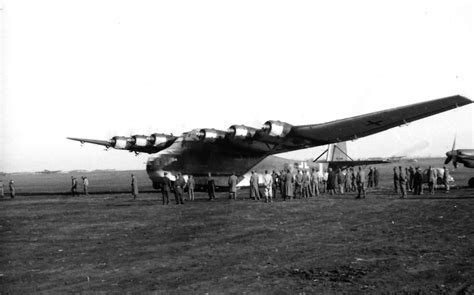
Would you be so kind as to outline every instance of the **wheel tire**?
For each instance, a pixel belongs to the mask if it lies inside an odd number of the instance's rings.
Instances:
[[[472,177],[468,182],[469,187],[474,188],[474,177]]]

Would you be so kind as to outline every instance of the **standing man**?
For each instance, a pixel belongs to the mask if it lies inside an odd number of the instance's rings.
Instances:
[[[294,179],[292,174],[291,173],[290,169],[287,169],[287,173],[286,173],[284,181],[285,185],[284,184],[285,189],[284,196],[284,200],[289,199],[293,199],[294,193]]]
[[[84,195],[88,196],[88,190],[89,182],[87,178],[87,177],[82,176],[84,177],[82,177],[83,183],[83,189]]]
[[[269,174],[268,170],[265,170],[264,181],[265,188],[264,189],[265,201],[266,203],[271,202],[273,202],[272,197],[272,189],[273,179],[271,175]]]
[[[309,171],[303,171],[303,175],[302,190],[302,197],[304,198],[308,198],[310,195],[311,181],[311,177],[309,173]]]
[[[407,175],[406,174],[405,169],[402,168],[402,166],[399,166],[399,176],[398,174],[400,190],[402,194],[400,198],[402,199],[406,198],[407,193],[406,188]]]
[[[368,179],[368,186],[369,188],[373,187],[374,182],[374,178],[373,169],[372,167],[369,168]]]
[[[14,181],[12,180],[10,180],[9,185],[10,195],[11,199],[14,199],[16,195],[16,191],[14,185]]]
[[[338,182],[339,192],[342,194],[344,194],[345,178],[345,176],[341,169],[339,167],[337,174],[337,184]]]
[[[394,189],[395,193],[398,193],[399,180],[399,176],[397,172],[397,168],[395,166],[393,169],[393,177]]]
[[[252,198],[256,200],[260,200],[259,186],[258,182],[259,180],[258,176],[254,171],[251,172],[250,183],[250,198]]]
[[[366,175],[364,170],[359,166],[359,170],[356,176],[356,181],[358,193],[358,195],[356,198],[356,199],[360,199],[361,197],[361,192],[362,194],[362,198],[365,198],[366,196]]]
[[[300,198],[302,197],[303,185],[303,175],[301,170],[298,170],[298,171],[295,177],[295,198]]]
[[[214,200],[216,199],[215,194],[215,182],[213,178],[212,177],[211,173],[208,173],[207,187],[209,198],[209,200]]]
[[[181,174],[182,173],[177,173],[177,178],[174,184],[174,189],[176,204],[184,204],[183,195],[184,190],[184,186],[186,185],[185,181]]]
[[[189,175],[188,182],[187,180],[186,186],[188,190],[188,198],[190,201],[194,201],[194,195],[195,181],[193,176],[191,175]]]
[[[428,171],[428,185],[431,196],[432,195],[434,194],[434,188],[436,181],[436,174],[434,170],[431,166],[429,166]]]
[[[408,172],[408,183],[409,191],[413,191],[414,189],[414,180],[415,170],[412,165],[411,167],[410,165]]]
[[[337,174],[331,169],[333,168],[328,168],[327,188],[327,189],[331,195],[334,195],[336,192],[336,188]]]
[[[415,170],[414,179],[414,194],[417,195],[421,195],[422,193],[422,175],[421,170],[418,166]]]
[[[3,200],[4,196],[4,187],[3,180],[0,180],[0,196]]]
[[[354,169],[355,168],[350,168],[350,172],[351,186],[351,191],[355,192],[357,191],[356,180],[356,175]]]
[[[71,189],[72,197],[78,196],[77,189],[77,181],[75,177],[73,176],[71,176]]]
[[[280,178],[278,174],[277,174],[275,170],[273,170],[272,174],[272,178],[273,182],[272,185],[272,190],[273,196],[276,200],[277,194],[277,193],[279,186]]]
[[[234,171],[231,176],[230,176],[228,180],[229,190],[229,199],[233,199],[235,200],[237,196],[237,187],[236,187],[238,179]]]
[[[379,180],[379,173],[378,169],[374,167],[373,169],[374,179],[374,184],[375,188],[378,188]]]
[[[139,193],[137,180],[133,173],[132,175],[131,173],[131,192],[134,200],[135,199],[136,199]]]
[[[169,205],[169,194],[171,191],[171,182],[167,175],[169,174],[166,172],[164,172],[164,174],[162,186],[162,197],[163,205]]]
[[[319,174],[315,167],[312,168],[311,181],[311,196],[319,196]]]
[[[443,169],[444,169],[443,174],[443,182],[445,186],[445,192],[448,193],[450,189],[448,181],[449,181],[449,172],[446,166],[444,166]]]

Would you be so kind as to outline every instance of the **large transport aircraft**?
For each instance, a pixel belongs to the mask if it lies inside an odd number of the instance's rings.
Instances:
[[[445,165],[452,161],[453,163],[454,168],[457,168],[458,163],[462,163],[465,167],[470,168],[474,168],[474,149],[455,149],[456,140],[454,140],[452,150],[445,153],[447,157],[445,161]],[[469,186],[474,188],[474,177],[473,177],[469,179],[468,184]]]
[[[212,129],[195,129],[177,136],[163,134],[141,135],[135,135],[130,137],[116,136],[107,141],[81,138],[67,138],[84,143],[89,143],[101,145],[110,148],[153,154],[147,161],[146,170],[155,188],[159,188],[166,170],[172,175],[178,172],[195,177],[196,185],[201,186],[206,183],[208,173],[212,173],[217,186],[227,186],[228,176],[235,172],[239,179],[239,185],[245,183],[251,168],[270,155],[351,140],[354,140],[433,115],[472,103],[471,99],[457,95],[371,113],[325,123],[294,126],[288,123],[272,120],[265,122],[261,129],[240,125],[231,125],[227,131]]]

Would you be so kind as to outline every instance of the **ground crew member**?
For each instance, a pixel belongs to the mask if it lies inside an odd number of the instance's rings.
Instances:
[[[443,174],[443,182],[445,186],[445,190],[447,194],[448,193],[450,189],[448,181],[449,179],[449,172],[446,166],[444,166],[443,169],[444,169]]]
[[[188,190],[188,199],[194,201],[194,195],[195,181],[193,176],[191,175],[189,175],[188,182],[187,181],[186,186]]]
[[[298,171],[295,177],[295,198],[300,198],[302,197],[303,181],[303,175],[301,170],[298,170]]]
[[[3,198],[4,198],[4,185],[2,180],[0,180],[0,197]]]
[[[77,181],[75,177],[73,176],[71,176],[71,189],[72,197],[78,196],[77,189]]]
[[[360,199],[361,197],[361,192],[362,194],[362,198],[365,198],[366,196],[366,175],[364,170],[359,166],[359,170],[356,176],[356,181],[358,193],[358,195],[356,198],[356,199]]]
[[[285,184],[285,189],[284,200],[289,199],[293,199],[294,193],[294,180],[293,176],[290,171],[290,169],[287,169],[287,173],[286,173],[284,182]]]
[[[351,191],[355,192],[357,191],[356,180],[356,175],[354,169],[355,168],[350,168],[350,172],[351,186]]]
[[[214,200],[216,199],[215,194],[215,182],[213,178],[212,177],[211,173],[208,173],[207,187],[209,198],[209,200]]]
[[[373,170],[374,180],[374,184],[375,188],[378,188],[379,180],[379,173],[378,169],[374,167]]]
[[[401,199],[403,199],[405,198],[407,194],[406,187],[407,176],[406,175],[405,169],[403,169],[400,165],[399,168],[399,176],[398,174],[400,190],[402,195],[401,194]]]
[[[272,189],[273,179],[271,175],[269,173],[267,169],[265,172],[264,179],[264,183],[265,187],[264,190],[265,202],[267,203],[269,202],[273,202],[272,197]]]
[[[228,180],[229,190],[229,199],[234,199],[234,201],[237,197],[237,187],[236,187],[238,179],[234,171],[231,176],[230,176]]]
[[[279,182],[281,196],[284,200],[285,198],[285,183],[286,171],[284,170],[282,170],[280,171]]]
[[[16,195],[16,191],[14,185],[14,181],[12,180],[10,180],[9,185],[10,195],[11,199],[14,199]]]
[[[174,184],[174,189],[176,204],[184,204],[183,195],[184,190],[184,186],[186,185],[185,181],[180,172],[177,175],[177,178]]]
[[[397,169],[395,166],[393,169],[393,177],[394,189],[395,193],[398,193],[399,180],[399,176],[397,170]]]
[[[422,175],[421,170],[418,166],[415,171],[414,178],[414,194],[417,195],[421,195],[422,193]]]
[[[86,196],[88,196],[88,190],[89,182],[87,178],[88,177],[84,177],[84,175],[82,178],[83,182],[83,191]]]
[[[311,178],[309,172],[310,171],[303,171],[303,175],[302,190],[302,197],[304,198],[308,198],[310,195],[311,182]]]
[[[319,183],[320,179],[318,171],[314,168],[312,168],[311,181],[311,196],[319,196]]]
[[[258,175],[253,171],[251,172],[250,183],[250,198],[252,198],[256,200],[260,200],[259,186],[258,181]]]
[[[164,172],[164,174],[162,186],[162,197],[163,205],[169,205],[169,194],[171,191],[171,182],[167,175],[169,174],[166,172]]]
[[[135,176],[133,175],[135,174],[131,174],[131,192],[134,200],[135,199],[136,199],[139,193],[138,186],[138,184]]]
[[[429,165],[428,172],[428,183],[430,194],[432,195],[434,194],[434,190],[436,181],[436,175],[437,177],[435,170],[430,166]]]
[[[322,184],[322,192],[325,193],[326,193],[327,189],[327,186],[329,175],[328,171],[324,171],[323,175]]]

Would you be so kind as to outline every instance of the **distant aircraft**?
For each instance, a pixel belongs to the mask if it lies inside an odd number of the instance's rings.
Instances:
[[[453,145],[451,150],[445,153],[447,157],[444,164],[448,164],[451,160],[453,162],[453,166],[457,169],[457,164],[460,163],[464,164],[465,167],[470,168],[474,168],[474,149],[455,149],[456,139],[454,139]],[[474,177],[471,177],[468,183],[470,187],[474,187]]]
[[[272,120],[265,122],[261,129],[239,125],[231,125],[227,131],[212,129],[195,129],[178,136],[161,134],[143,135],[136,135],[129,137],[116,136],[107,141],[78,138],[67,138],[84,143],[90,143],[138,153],[142,152],[153,154],[147,161],[146,170],[155,188],[159,188],[164,176],[164,172],[190,174],[194,176],[197,185],[203,185],[206,181],[207,173],[211,171],[217,186],[227,186],[227,179],[234,171],[241,181],[251,168],[270,155],[351,140],[357,139],[417,120],[472,103],[470,99],[458,95],[429,101],[348,118],[319,124],[294,126],[288,123]]]
[[[371,165],[378,164],[391,163],[390,161],[379,159],[354,160],[347,154],[347,142],[341,142],[339,143],[335,143],[329,144],[327,149],[319,156],[312,162],[321,163],[327,163],[329,168],[336,170],[340,168],[342,170],[346,169],[350,167]],[[325,154],[327,155],[326,160],[318,160]]]

